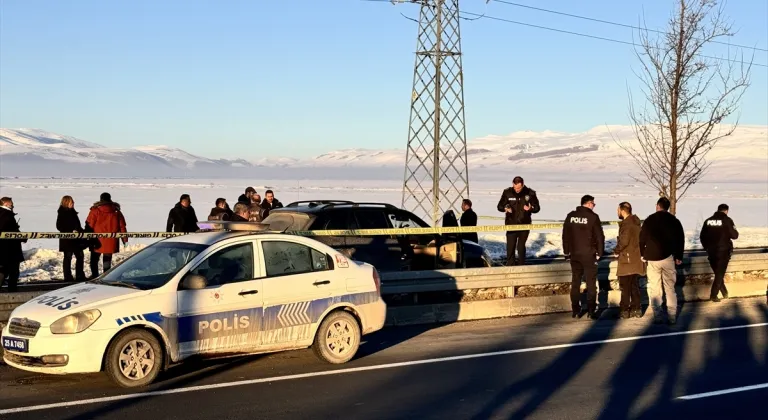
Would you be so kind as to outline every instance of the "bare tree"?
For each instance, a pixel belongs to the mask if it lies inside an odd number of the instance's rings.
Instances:
[[[739,121],[728,125],[722,123],[737,110],[741,97],[749,85],[752,60],[745,61],[742,54],[739,60],[729,57],[716,58],[704,55],[703,49],[710,44],[733,35],[732,26],[725,18],[722,4],[715,0],[677,0],[679,9],[670,16],[667,31],[661,32],[644,29],[639,32],[640,44],[636,52],[642,68],[635,73],[640,80],[645,101],[641,106],[635,105],[633,95],[629,94],[629,112],[637,141],[629,143],[616,142],[632,156],[643,176],[635,179],[656,189],[671,201],[671,213],[676,212],[678,202],[694,184],[700,180],[710,166],[705,157],[718,141],[734,133]]]

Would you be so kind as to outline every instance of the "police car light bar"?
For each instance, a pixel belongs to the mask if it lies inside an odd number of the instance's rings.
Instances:
[[[207,230],[211,231],[222,230],[250,232],[258,232],[262,231],[265,232],[269,231],[269,224],[254,222],[242,222],[220,221],[202,221],[197,223],[197,226],[202,230]]]

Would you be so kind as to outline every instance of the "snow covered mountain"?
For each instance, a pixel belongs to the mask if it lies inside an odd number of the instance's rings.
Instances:
[[[4,177],[23,176],[127,176],[158,177],[162,176],[215,177],[278,175],[274,171],[290,168],[284,175],[290,177],[328,177],[339,178],[364,175],[376,178],[400,178],[406,150],[347,149],[329,152],[310,159],[280,158],[264,158],[254,161],[241,158],[215,159],[198,156],[177,148],[162,146],[145,146],[123,149],[107,148],[98,144],[37,129],[0,129],[0,175]],[[560,178],[565,174],[577,174],[598,180],[615,177],[625,177],[635,169],[630,156],[616,144],[615,139],[628,142],[633,138],[632,128],[627,126],[602,126],[581,133],[543,132],[522,131],[500,136],[488,136],[468,141],[467,152],[470,171],[473,177],[496,177],[501,173],[507,175],[512,172],[540,177]],[[713,163],[710,175],[736,181],[765,181],[768,177],[768,126],[740,126],[733,135],[723,140],[708,156]]]

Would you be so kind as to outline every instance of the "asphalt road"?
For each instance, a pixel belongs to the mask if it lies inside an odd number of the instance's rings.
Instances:
[[[0,365],[0,417],[11,419],[124,419],[149,418],[174,419],[344,418],[367,419],[438,418],[442,419],[531,418],[550,419],[695,418],[763,418],[768,397],[768,310],[764,297],[685,305],[677,326],[652,326],[649,314],[641,320],[613,320],[606,313],[602,320],[571,319],[569,315],[552,315],[418,327],[388,329],[367,337],[358,358],[344,366],[329,366],[318,362],[309,350],[187,364],[169,370],[158,384],[134,393],[113,386],[104,375],[55,376],[35,375]]]

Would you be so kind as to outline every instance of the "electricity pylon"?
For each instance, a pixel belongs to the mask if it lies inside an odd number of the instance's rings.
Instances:
[[[415,63],[403,191],[402,207],[431,220],[436,225],[444,212],[450,209],[459,210],[462,198],[467,198],[469,194],[469,179],[468,175],[460,29],[459,0],[421,0],[412,2],[420,4],[419,30]]]

